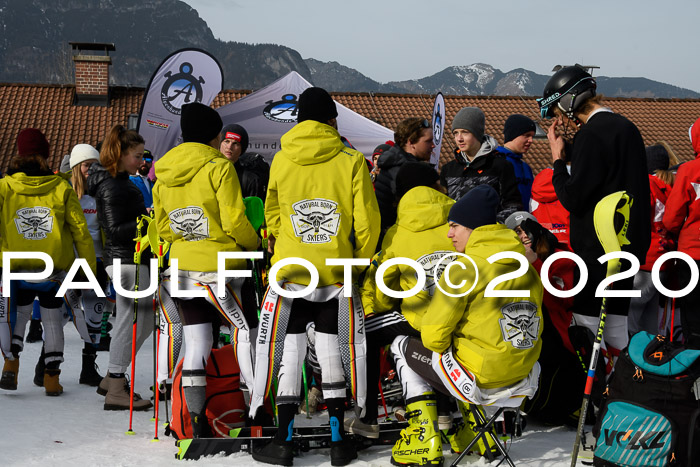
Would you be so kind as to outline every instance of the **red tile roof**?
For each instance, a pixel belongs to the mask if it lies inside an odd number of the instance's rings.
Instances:
[[[36,127],[45,133],[51,145],[51,166],[57,169],[64,154],[69,153],[73,145],[80,143],[97,144],[115,123],[127,124],[128,114],[139,113],[144,88],[111,87],[111,98],[109,107],[72,106],[75,90],[75,86],[0,84],[0,168],[5,172],[10,158],[16,151],[16,136],[21,128]],[[639,128],[646,144],[652,144],[660,140],[667,141],[683,161],[692,159],[694,155],[688,139],[688,128],[700,115],[700,99],[633,99],[609,98],[603,103],[633,121]],[[331,93],[336,101],[374,121],[392,129],[404,118],[415,116],[430,117],[434,96],[406,94]],[[478,106],[486,113],[486,132],[502,142],[503,123],[510,114],[520,113],[537,120],[538,112],[535,97],[493,96],[446,96],[446,117],[448,125],[458,110],[465,106]],[[534,141],[525,159],[536,172],[551,165],[547,140]],[[216,108],[248,95],[250,91],[224,90],[211,105]],[[451,159],[449,133],[443,143],[441,164]],[[545,130],[547,125],[540,122]]]

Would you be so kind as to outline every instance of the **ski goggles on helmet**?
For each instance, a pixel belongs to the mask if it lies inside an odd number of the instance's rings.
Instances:
[[[587,81],[591,81],[595,90],[596,82],[592,77],[585,77],[578,81],[563,93],[556,92],[547,97],[540,98],[536,99],[540,109],[541,117],[544,119],[550,119],[555,117],[554,109],[555,109],[557,105],[564,97],[568,96],[568,105],[563,106],[568,108],[568,110],[561,108],[568,114],[573,111],[573,105],[577,95],[580,94],[574,91],[580,84]]]

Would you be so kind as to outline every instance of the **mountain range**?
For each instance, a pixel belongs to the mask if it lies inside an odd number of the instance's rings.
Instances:
[[[112,53],[111,84],[145,87],[160,62],[173,51],[189,47],[204,49],[217,58],[224,72],[224,87],[231,89],[257,89],[292,71],[296,71],[315,85],[337,92],[363,92],[480,95],[539,95],[549,77],[521,68],[505,72],[486,64],[479,63],[463,66],[451,66],[430,76],[411,80],[380,83],[351,68],[335,62],[323,62],[310,58],[305,59],[295,50],[282,45],[229,42],[218,40],[196,10],[178,0],[0,0],[0,82],[69,84],[74,81],[70,42],[94,42],[115,43],[116,51]],[[644,78],[617,78],[597,76],[599,93],[615,97],[678,98],[700,98],[700,93]]]

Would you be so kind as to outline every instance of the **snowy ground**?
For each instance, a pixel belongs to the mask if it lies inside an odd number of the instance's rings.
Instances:
[[[103,398],[95,393],[95,388],[78,384],[80,369],[82,342],[73,328],[66,326],[66,360],[62,366],[61,382],[65,393],[59,397],[46,397],[43,389],[33,385],[32,379],[41,344],[26,344],[21,359],[18,391],[0,391],[0,465],[7,466],[164,466],[169,465],[226,466],[237,465],[262,466],[246,453],[240,453],[227,457],[219,456],[193,461],[177,461],[174,457],[177,451],[173,439],[164,436],[161,422],[159,433],[160,442],[153,442],[154,432],[153,411],[134,413],[133,428],[136,434],[132,436],[125,435],[129,425],[129,412],[108,412],[103,410]],[[555,466],[569,465],[571,448],[576,433],[572,429],[535,426],[530,423],[523,436],[507,446],[516,465],[524,467]],[[150,394],[152,375],[152,343],[150,338],[144,345],[137,359],[136,390],[145,397]],[[390,466],[390,447],[373,447],[359,453],[359,459],[350,465],[356,466]],[[294,460],[295,466],[330,466],[329,451],[322,449],[305,453]],[[462,460],[462,465],[498,465],[498,460],[490,464],[482,458],[471,456]],[[99,352],[97,361],[102,375],[106,371],[108,354]],[[446,445],[446,466],[455,458]],[[306,417],[300,414],[297,423],[303,424]],[[164,402],[160,407],[161,418],[164,413]]]

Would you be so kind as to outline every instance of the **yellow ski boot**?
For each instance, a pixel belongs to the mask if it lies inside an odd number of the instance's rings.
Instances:
[[[428,465],[441,467],[443,463],[442,444],[440,433],[437,427],[438,416],[435,395],[431,392],[418,397],[407,400],[406,416],[410,425],[401,431],[401,436],[392,449],[392,464],[400,466],[409,466]]]
[[[471,410],[481,410],[479,407],[472,404],[468,404],[458,401],[458,405],[462,416],[463,424],[456,431],[454,435],[448,437],[451,447],[452,452],[458,454],[462,452],[477,435],[473,428],[477,423]],[[491,438],[487,434],[479,440],[470,450],[483,456],[487,454],[487,450],[491,452],[494,457],[500,454]]]

